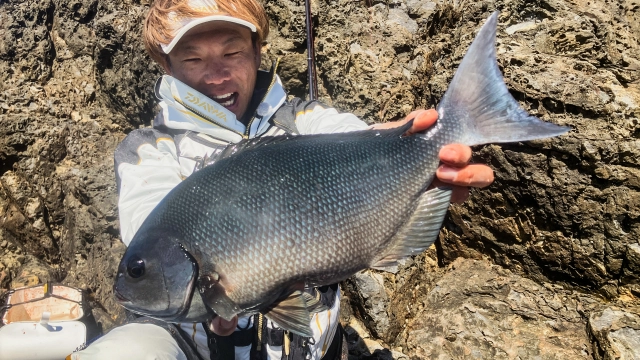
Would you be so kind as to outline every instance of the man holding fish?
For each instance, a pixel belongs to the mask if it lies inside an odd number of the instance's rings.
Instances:
[[[152,5],[145,23],[144,33],[145,45],[152,58],[160,64],[167,74],[158,80],[155,91],[162,109],[153,122],[153,128],[134,130],[120,145],[115,153],[122,241],[128,245],[146,218],[167,193],[193,173],[214,163],[227,146],[248,139],[286,134],[299,135],[348,132],[368,129],[376,131],[404,126],[413,121],[405,135],[425,131],[436,123],[439,114],[434,110],[416,110],[400,121],[369,126],[352,114],[341,113],[318,102],[295,99],[288,101],[275,67],[268,71],[259,70],[262,44],[266,40],[269,29],[266,15],[260,3],[254,0],[156,0]],[[339,324],[339,286],[332,285],[306,291],[320,302],[319,311],[311,314],[312,336],[305,337],[282,329],[261,314],[227,319],[216,315],[206,321],[194,322],[187,314],[177,326],[146,318],[142,318],[115,329],[83,350],[71,355],[70,359],[143,358],[172,359],[202,358],[269,359],[339,359],[344,355],[343,338]],[[485,187],[493,182],[493,172],[488,166],[477,164],[469,165],[471,150],[468,145],[452,144],[443,147],[438,153],[442,164],[437,170],[434,185],[446,184],[453,189],[450,201],[461,202],[468,197],[468,187]],[[126,303],[129,299],[117,294],[119,301]],[[158,288],[158,297],[167,296]],[[128,272],[136,276],[135,267]]]

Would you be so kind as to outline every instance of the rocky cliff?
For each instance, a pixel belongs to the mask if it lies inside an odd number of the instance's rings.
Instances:
[[[364,272],[345,283],[344,313],[353,355],[362,358],[582,358],[627,359],[640,358],[640,218],[640,2],[633,0],[536,0],[457,1],[389,0],[317,0],[313,2],[320,94],[324,101],[373,123],[401,118],[415,108],[435,107],[478,28],[493,10],[499,10],[498,56],[508,87],[524,108],[542,119],[573,128],[569,135],[547,140],[476,148],[474,161],[490,164],[496,172],[496,181],[490,188],[474,192],[465,204],[453,206],[435,248],[401,266],[395,274]],[[106,330],[120,322],[122,313],[112,298],[111,289],[116,266],[125,247],[119,241],[112,154],[116,145],[131,130],[149,124],[156,109],[151,87],[161,72],[144,53],[140,30],[148,0],[103,1],[99,0],[4,0],[0,2],[0,284],[1,288],[52,278],[87,290],[93,302],[95,316]],[[280,74],[292,96],[306,95],[306,45],[303,1],[277,0],[265,2],[273,30],[265,48],[264,67],[280,57]]]

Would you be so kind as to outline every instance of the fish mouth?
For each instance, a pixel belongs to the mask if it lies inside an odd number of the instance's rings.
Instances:
[[[125,304],[131,303],[131,302],[128,298],[121,294],[121,293],[118,289],[118,282],[116,282],[113,286],[113,292],[115,297],[118,302],[124,305]],[[122,277],[122,273],[118,273],[117,278],[121,278]]]
[[[177,311],[171,313],[163,312],[155,312],[143,309],[136,308],[132,302],[119,302],[130,311],[139,315],[148,317],[167,322],[182,322],[189,318],[189,312],[192,300],[194,293],[192,292],[191,294]]]
[[[169,322],[176,321],[180,321],[186,317],[188,313],[193,293],[186,300],[178,310],[173,312],[168,312],[164,311],[160,312],[151,311],[137,307],[135,303],[123,296],[119,293],[115,291],[115,296],[119,304],[126,308],[128,310],[134,313],[145,316]]]
[[[127,298],[125,297],[121,294],[115,289],[114,290],[114,294],[118,302],[122,304],[129,304],[132,302]]]

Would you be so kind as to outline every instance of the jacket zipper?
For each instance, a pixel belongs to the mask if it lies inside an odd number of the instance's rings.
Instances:
[[[221,127],[224,129],[229,130],[239,135],[242,135],[242,133],[232,129],[209,118],[201,112],[195,108],[191,106],[190,106],[174,96],[174,100],[189,110],[196,115],[201,119],[204,121],[208,122]]]
[[[271,71],[271,81],[269,86],[259,104],[262,104],[266,98],[269,94],[275,83],[276,75],[275,75],[280,61],[279,57],[272,66]],[[256,111],[247,126],[245,132],[243,136],[244,139],[248,139],[250,134],[251,128],[253,124],[257,117],[257,108]]]

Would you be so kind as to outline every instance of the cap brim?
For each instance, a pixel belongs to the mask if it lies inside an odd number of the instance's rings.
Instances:
[[[230,22],[245,26],[255,33],[257,30],[256,26],[249,22],[244,20],[229,16],[225,15],[214,15],[200,18],[195,18],[190,21],[184,26],[180,28],[178,32],[170,43],[166,45],[161,43],[161,48],[165,54],[169,54],[179,41],[184,35],[195,27],[203,24],[215,21],[223,21]]]

